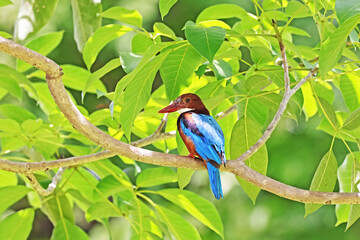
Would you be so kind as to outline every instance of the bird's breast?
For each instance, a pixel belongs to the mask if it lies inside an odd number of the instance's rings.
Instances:
[[[180,135],[188,150],[191,154],[195,156],[199,156],[199,155],[196,151],[195,146],[193,140],[190,135],[186,133],[190,131],[195,134],[197,134],[195,133],[201,134],[197,127],[195,122],[191,115],[193,114],[189,113],[183,113],[185,114],[181,114],[178,120],[178,130]]]

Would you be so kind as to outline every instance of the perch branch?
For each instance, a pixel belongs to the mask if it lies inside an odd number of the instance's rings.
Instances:
[[[7,161],[7,165],[2,169],[23,173],[38,171],[45,171],[51,168],[55,168],[76,165],[98,160],[100,155],[105,158],[112,154],[117,154],[139,161],[151,164],[174,167],[178,167],[196,169],[206,169],[202,162],[196,161],[189,157],[151,151],[133,146],[119,141],[107,135],[92,124],[82,115],[71,101],[62,83],[61,77],[62,75],[61,68],[51,60],[33,51],[4,38],[0,37],[0,50],[31,64],[40,69],[46,72],[49,89],[55,101],[61,110],[75,128],[95,143],[112,152],[112,153],[105,151],[100,153],[87,156],[69,158],[64,161],[63,159],[51,161],[35,163],[18,163]],[[222,171],[230,172],[256,185],[265,190],[273,193],[279,196],[296,201],[307,203],[334,204],[360,204],[360,193],[345,193],[317,192],[305,190],[293,187],[277,181],[261,174],[246,166],[243,161],[228,161],[226,168],[221,167]],[[282,109],[279,115],[285,110],[286,104],[282,104]],[[0,166],[3,166],[4,161],[0,161]],[[289,89],[286,96],[289,96]]]

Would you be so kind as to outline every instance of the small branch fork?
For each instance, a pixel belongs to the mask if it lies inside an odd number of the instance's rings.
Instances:
[[[286,53],[282,38],[280,34],[275,21],[273,19],[273,25],[276,33],[276,37],[278,40],[283,61],[285,90],[283,98],[276,113],[274,117],[261,137],[258,141],[239,157],[235,160],[244,161],[252,155],[260,148],[264,145],[269,138],[279,122],[283,114],[292,95],[294,95],[301,87],[310,78],[316,73],[318,68],[314,67],[308,74],[308,75],[298,82],[292,90],[290,84],[289,69],[288,67]]]
[[[157,165],[196,169],[206,169],[201,161],[196,161],[189,157],[151,151],[138,147],[146,145],[158,140],[163,140],[174,137],[174,133],[160,133],[164,119],[155,133],[148,137],[133,143],[132,145],[124,143],[113,138],[103,132],[91,123],[80,113],[67,94],[62,81],[62,69],[53,61],[29,49],[10,40],[0,37],[0,50],[26,62],[45,72],[49,89],[56,103],[65,116],[73,126],[76,129],[95,143],[108,150],[101,152],[88,155],[50,161],[25,163],[0,160],[0,169],[20,173],[27,176],[37,191],[41,194],[49,194],[55,187],[60,178],[64,167],[69,167],[103,159],[116,155],[124,156],[134,160]],[[284,96],[277,112],[274,118],[258,142],[236,160],[228,161],[226,168],[222,166],[220,170],[232,173],[244,179],[265,190],[285,198],[304,203],[335,204],[360,204],[360,193],[341,193],[309,191],[290,186],[265,176],[246,166],[244,161],[257,151],[268,139],[278,123],[285,110],[290,97],[310,78],[316,73],[317,67],[313,68],[306,77],[301,80],[292,90],[290,86],[289,76],[285,49],[279,32],[274,22],[274,27],[276,31],[276,36],[279,42],[281,53],[283,60],[285,88]],[[32,173],[39,171],[46,171],[54,168],[60,168],[54,178],[48,189],[42,189]]]

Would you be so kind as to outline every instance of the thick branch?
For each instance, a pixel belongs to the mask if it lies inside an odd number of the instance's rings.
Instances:
[[[0,37],[0,50],[31,64],[40,69],[46,72],[48,85],[51,93],[55,101],[61,110],[75,128],[91,140],[111,152],[106,151],[88,156],[69,158],[65,160],[58,160],[36,163],[21,163],[21,167],[17,163],[6,161],[9,164],[3,169],[22,173],[26,173],[36,171],[45,171],[51,168],[57,168],[63,166],[71,166],[89,162],[108,157],[113,154],[118,154],[139,161],[147,163],[165,166],[198,169],[206,169],[202,162],[196,161],[189,157],[150,151],[150,150],[143,149],[124,143],[113,138],[103,132],[91,123],[82,115],[71,101],[65,90],[61,80],[62,73],[61,68],[52,61],[41,55],[11,41],[4,38]],[[360,203],[360,197],[358,193],[339,193],[317,192],[299,189],[279,182],[263,175],[246,166],[243,161],[229,161],[226,168],[222,167],[221,170],[230,172],[239,176],[263,189],[285,198],[308,203],[335,204],[356,204]],[[286,104],[282,104],[277,114],[279,119],[286,107]],[[270,126],[276,127],[278,120],[273,120]],[[283,102],[288,100],[286,96],[290,97],[288,92],[284,97]],[[3,164],[5,160],[1,160],[0,165]]]

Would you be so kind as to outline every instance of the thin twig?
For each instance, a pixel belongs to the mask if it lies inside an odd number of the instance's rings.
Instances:
[[[294,88],[292,88],[290,92],[291,96],[297,92],[303,85],[304,84],[313,76],[315,75],[315,74],[318,70],[318,66],[315,66],[307,75],[307,76],[302,79],[296,84]]]
[[[26,174],[26,176],[29,180],[33,187],[40,195],[47,196],[51,194],[55,189],[58,183],[60,182],[62,174],[63,174],[66,168],[67,167],[60,167],[57,172],[53,178],[51,183],[48,185],[47,189],[45,189],[41,186],[36,178],[33,173],[30,173]]]
[[[274,27],[279,44],[281,53],[283,60],[284,75],[284,79],[285,89],[283,98],[276,113],[274,117],[263,134],[255,144],[253,145],[246,151],[235,160],[237,161],[244,161],[254,154],[259,149],[264,145],[269,138],[276,127],[282,116],[286,108],[291,96],[290,81],[287,61],[285,47],[275,21],[273,20]]]
[[[215,118],[218,120],[222,119],[227,116],[229,115],[236,110],[236,105],[234,105],[232,106],[224,112],[219,112],[221,113],[216,114]]]

